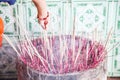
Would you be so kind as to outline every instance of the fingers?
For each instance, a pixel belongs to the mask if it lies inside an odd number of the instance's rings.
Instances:
[[[48,20],[44,20],[46,21],[39,21],[39,23],[44,30],[48,29],[47,28]]]

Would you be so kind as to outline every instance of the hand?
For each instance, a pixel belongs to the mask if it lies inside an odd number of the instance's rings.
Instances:
[[[46,24],[47,26],[48,20],[43,18],[47,18],[48,17],[47,8],[46,1],[44,0],[32,0],[35,5],[37,9],[37,13],[38,11],[37,16],[38,20],[41,25],[43,29],[46,29]]]
[[[47,16],[44,18],[38,18],[38,20],[44,30],[45,28],[46,30],[48,22],[49,12],[47,12]]]

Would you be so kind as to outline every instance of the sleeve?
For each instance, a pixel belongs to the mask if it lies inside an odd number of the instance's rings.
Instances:
[[[15,0],[0,0],[0,2],[8,2],[8,4],[12,5],[17,1]]]

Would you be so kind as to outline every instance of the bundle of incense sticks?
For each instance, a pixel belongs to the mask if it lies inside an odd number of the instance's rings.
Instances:
[[[33,69],[39,71],[43,73],[54,74],[59,74],[70,73],[82,71],[94,68],[100,64],[104,59],[106,55],[106,51],[104,45],[101,45],[103,44],[99,42],[95,42],[86,38],[81,37],[77,36],[73,37],[75,38],[73,39],[72,35],[63,35],[59,36],[48,36],[48,43],[46,42],[45,38],[38,38],[33,40],[27,41],[23,41],[19,43],[18,47],[20,52],[20,56],[19,56],[22,61],[27,65]],[[74,44],[73,42],[74,39]],[[48,44],[49,42],[49,46]]]

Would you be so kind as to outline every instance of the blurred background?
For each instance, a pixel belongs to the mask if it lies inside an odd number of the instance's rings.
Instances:
[[[111,39],[110,38],[110,42],[109,46],[111,47],[115,45],[116,43],[120,42],[120,0],[45,0],[47,1],[48,9],[50,13],[51,17],[50,18],[50,24],[56,28],[54,32],[56,33],[59,31],[59,27],[63,27],[64,29],[66,26],[65,32],[68,32],[69,34],[70,28],[68,28],[73,26],[73,22],[74,16],[78,16],[76,18],[76,27],[78,28],[80,28],[75,31],[79,34],[82,30],[86,30],[89,31],[97,27],[104,32],[102,36],[106,36],[106,34],[110,29],[112,27],[114,28],[114,32]],[[33,35],[38,36],[40,33],[40,26],[37,21],[36,14],[37,16],[37,12],[35,7],[31,0],[17,0],[17,2],[13,5],[11,7],[6,4],[2,3],[0,3],[0,16],[3,20],[4,22],[5,30],[4,34],[8,35],[10,39],[12,35],[17,37],[21,32],[21,30],[16,27],[16,23],[19,22],[15,19],[22,14],[25,14],[20,18],[23,20],[25,28],[31,32],[29,33],[35,34]],[[0,79],[6,78],[7,79],[8,78],[12,80],[16,78],[16,69],[15,71],[16,66],[15,57],[15,52],[4,40],[3,45],[0,49]],[[120,77],[120,45],[118,45],[118,46],[108,53],[108,56],[107,61],[108,59],[107,66],[108,66],[107,69],[108,69],[107,74],[109,77]]]

